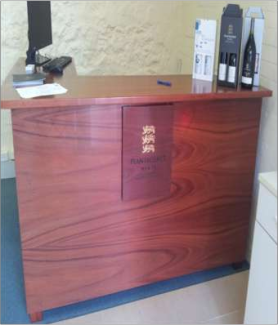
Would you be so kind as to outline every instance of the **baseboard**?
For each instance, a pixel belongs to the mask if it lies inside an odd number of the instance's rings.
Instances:
[[[15,167],[14,160],[2,160],[2,153],[1,156],[1,179],[15,178]]]

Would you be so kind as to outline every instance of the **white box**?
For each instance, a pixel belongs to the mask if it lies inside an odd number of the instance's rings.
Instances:
[[[193,73],[193,79],[199,79],[209,81],[213,81],[214,70],[215,50],[216,36],[216,32],[217,24],[216,20],[197,19],[195,25],[195,43],[194,50]]]
[[[242,40],[242,62],[243,64],[244,53],[247,42],[249,37],[251,24],[251,17],[255,18],[254,29],[254,36],[256,48],[256,58],[255,71],[253,85],[255,86],[259,86],[260,72],[261,68],[262,46],[263,41],[264,25],[264,15],[262,9],[259,7],[249,7],[246,13],[244,18],[244,22]],[[242,73],[242,68],[241,71]]]
[[[33,64],[28,64],[25,68],[26,74],[33,74],[35,71],[35,65]]]

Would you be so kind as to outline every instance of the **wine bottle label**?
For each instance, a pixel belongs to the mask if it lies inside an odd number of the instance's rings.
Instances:
[[[259,53],[256,53],[255,68],[254,73],[257,74],[258,74],[259,66],[259,61],[260,57]]]
[[[225,81],[226,79],[227,64],[220,63],[219,66],[219,72],[218,79],[222,81]]]
[[[228,75],[228,82],[233,83],[235,82],[236,78],[236,67],[232,66],[229,66]]]
[[[250,85],[251,83],[252,85],[252,78],[248,77],[246,77],[242,76],[242,83]]]

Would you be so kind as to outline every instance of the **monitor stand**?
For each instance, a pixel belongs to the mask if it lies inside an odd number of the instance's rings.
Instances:
[[[26,53],[27,55],[26,61],[26,65],[31,64],[35,64],[37,66],[41,66],[47,62],[51,60],[52,59],[43,56],[39,54],[36,50],[37,49],[30,49],[30,47]]]
[[[43,56],[38,53],[35,56],[35,65],[37,66],[41,66],[46,63],[50,61],[51,59],[47,57]]]

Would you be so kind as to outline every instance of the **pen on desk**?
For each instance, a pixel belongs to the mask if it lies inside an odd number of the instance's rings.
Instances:
[[[168,87],[172,86],[172,83],[169,81],[157,80],[157,84],[159,85],[170,86]]]

